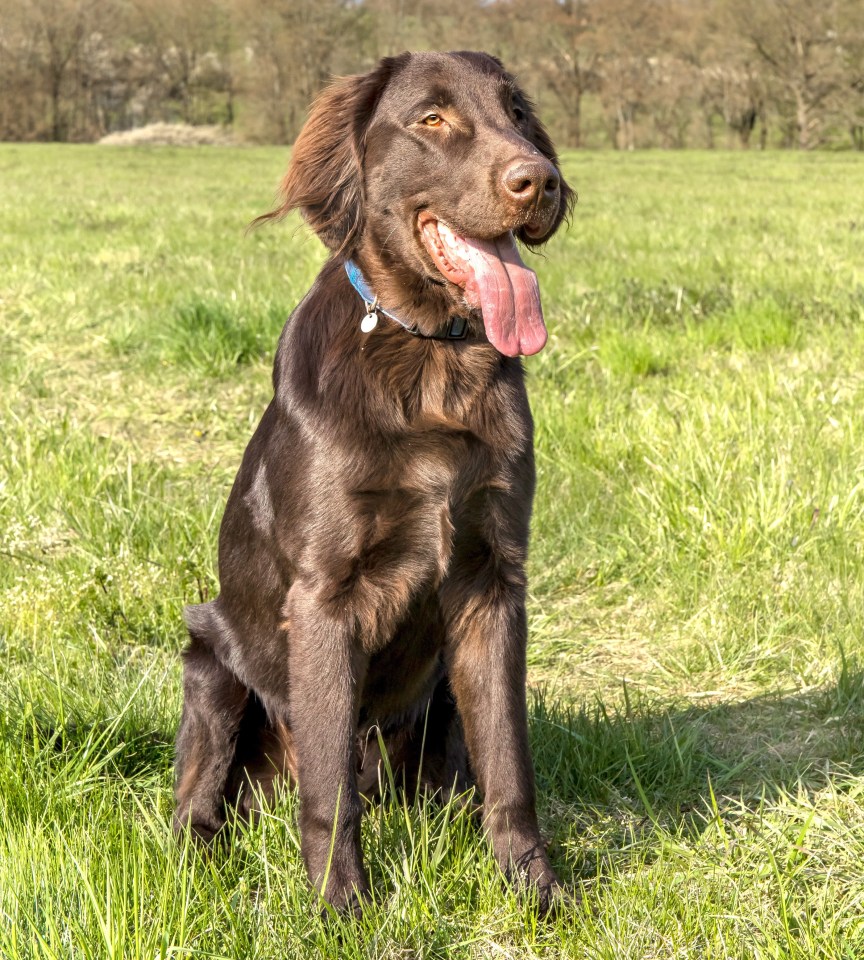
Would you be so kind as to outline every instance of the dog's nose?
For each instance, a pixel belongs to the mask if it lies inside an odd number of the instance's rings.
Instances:
[[[532,205],[554,196],[559,190],[560,178],[554,166],[546,159],[532,159],[526,160],[517,160],[505,170],[502,178],[504,189],[511,198],[526,206]]]

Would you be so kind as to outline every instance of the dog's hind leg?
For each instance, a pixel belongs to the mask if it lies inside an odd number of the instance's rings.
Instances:
[[[296,754],[292,731],[286,722],[270,719],[259,697],[253,693],[249,697],[238,735],[232,771],[229,777],[226,795],[230,802],[236,802],[238,814],[245,819],[252,820],[263,808],[276,800],[277,784],[282,781],[289,786],[297,783]]]
[[[179,833],[189,828],[196,839],[210,841],[225,823],[226,790],[234,762],[237,736],[249,699],[249,690],[216,657],[204,631],[199,631],[190,623],[191,642],[184,655],[184,704],[176,744],[176,769],[174,830]]]
[[[423,788],[433,795],[439,795],[445,802],[451,793],[464,794],[474,786],[460,717],[449,684],[446,674],[438,683],[430,701],[428,709],[419,726],[417,740],[421,748],[417,775]]]

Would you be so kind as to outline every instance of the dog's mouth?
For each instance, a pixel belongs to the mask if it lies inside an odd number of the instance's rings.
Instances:
[[[512,232],[507,232],[491,240],[481,240],[460,235],[425,210],[417,220],[422,242],[439,271],[446,279],[463,289],[465,298],[469,305],[481,311],[487,338],[505,356],[531,355],[540,351],[546,343],[547,335],[539,294],[539,285],[535,273],[525,266],[516,247]]]

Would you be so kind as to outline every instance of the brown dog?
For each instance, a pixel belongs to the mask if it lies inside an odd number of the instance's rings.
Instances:
[[[302,852],[310,878],[334,907],[356,908],[369,887],[360,851],[361,794],[373,793],[378,780],[378,734],[406,786],[448,792],[477,784],[483,803],[483,820],[499,864],[513,877],[535,885],[545,906],[558,885],[538,832],[526,713],[526,556],[534,478],[531,419],[519,355],[538,352],[546,340],[536,278],[520,260],[513,235],[530,245],[547,241],[565,216],[573,196],[561,176],[553,146],[523,93],[497,60],[482,53],[410,54],[384,59],[373,73],[337,80],[320,95],[294,149],[276,218],[297,207],[333,253],[311,289],[289,319],[280,338],[274,369],[275,395],[248,447],[227,505],[219,540],[220,597],[185,611],[191,641],[184,658],[184,706],[177,742],[176,827],[207,841],[223,826],[229,804],[249,810],[250,783],[268,792],[276,775],[290,776],[299,789]]]

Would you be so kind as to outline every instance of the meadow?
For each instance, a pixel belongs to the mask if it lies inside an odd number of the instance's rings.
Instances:
[[[581,898],[546,922],[507,889],[470,815],[455,804],[418,806],[393,797],[369,810],[362,839],[376,897],[360,921],[321,918],[300,863],[295,797],[287,791],[255,826],[235,828],[230,852],[205,860],[170,836],[172,741],[180,713],[181,606],[214,595],[217,527],[243,448],[270,396],[270,360],[279,330],[323,261],[323,248],[297,220],[244,234],[248,221],[269,208],[286,156],[284,149],[176,149],[0,144],[0,957],[148,960],[175,958],[582,958],[616,960],[675,958],[859,958],[864,955],[864,161],[845,154],[713,153],[569,154],[564,169],[581,196],[570,228],[536,259],[551,342],[527,364],[537,435],[538,484],[530,566],[529,700],[542,829],[558,872]]]

